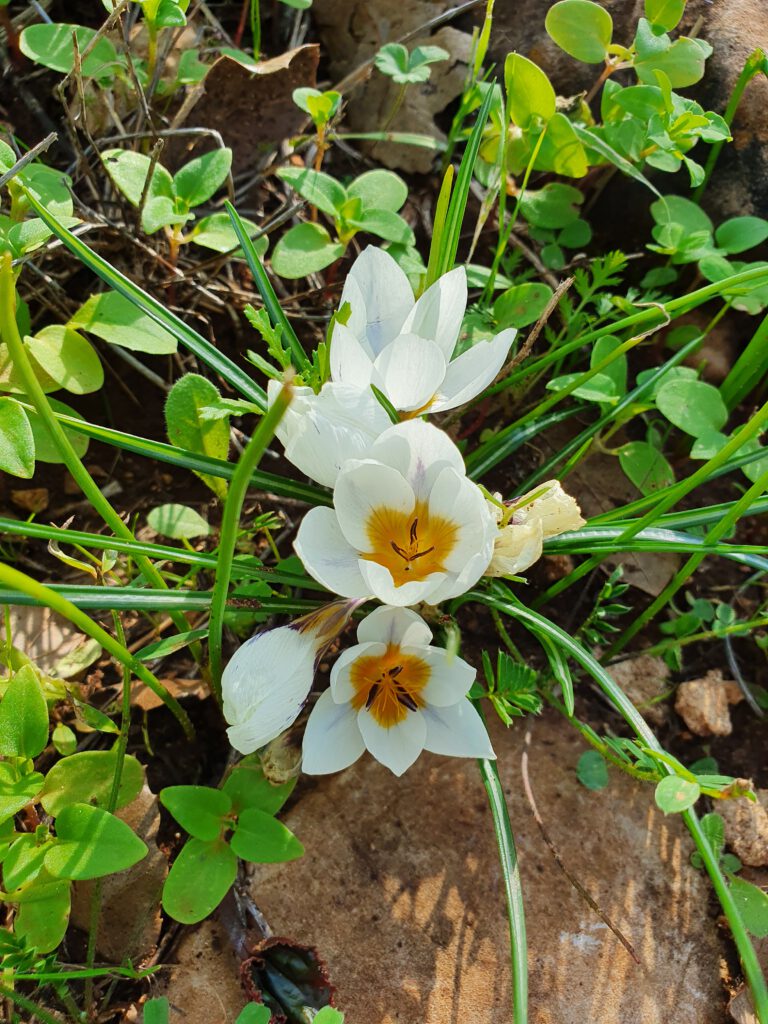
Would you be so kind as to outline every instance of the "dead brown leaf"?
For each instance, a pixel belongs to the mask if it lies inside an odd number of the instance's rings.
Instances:
[[[28,512],[35,513],[39,513],[48,507],[49,501],[49,492],[47,488],[30,488],[30,489],[11,490],[11,499],[14,505]]]

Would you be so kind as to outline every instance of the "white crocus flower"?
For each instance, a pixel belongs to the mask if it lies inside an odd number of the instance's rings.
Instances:
[[[377,597],[382,603],[404,607],[424,601],[432,605],[464,593],[478,581],[488,567],[498,526],[479,487],[467,478],[461,453],[445,433],[422,420],[412,420],[390,427],[371,446],[365,459],[346,462],[338,476],[333,496],[333,508],[315,507],[303,519],[294,546],[308,573],[334,593],[351,598]]]
[[[409,281],[394,259],[383,250],[369,245],[355,261],[346,280],[339,304],[349,303],[351,312],[347,324],[335,323],[330,350],[331,379],[367,390],[373,383],[399,412],[414,414],[450,410],[478,396],[494,379],[505,362],[516,331],[507,329],[489,341],[480,341],[457,357],[453,357],[467,303],[467,286],[465,268],[459,267],[442,276],[415,302]]]
[[[310,387],[293,387],[293,400],[276,428],[276,435],[284,446],[286,458],[304,474],[322,485],[333,487],[342,464],[349,459],[362,457],[370,445],[390,424],[389,417],[370,389],[362,390],[349,385],[330,382],[324,385],[317,395]],[[281,389],[281,383],[273,380],[268,382],[268,405],[272,404]]]
[[[550,480],[519,498],[501,505],[489,502],[489,506],[496,519],[498,527],[493,556],[485,576],[506,576],[517,575],[538,561],[542,554],[544,540],[570,530],[577,529],[585,524],[577,501],[565,492],[558,480]]]
[[[358,602],[335,601],[289,624],[256,634],[241,646],[226,666],[222,675],[223,714],[229,725],[227,732],[231,745],[241,753],[247,754],[259,749],[275,738],[294,722],[312,686],[316,660],[344,627]]]
[[[366,617],[357,628],[358,644],[340,655],[332,670],[330,688],[322,694],[309,717],[303,741],[303,771],[312,774],[324,774],[341,770],[356,761],[366,748],[375,758],[400,777],[423,750],[451,756],[485,758],[495,757],[485,726],[466,696],[475,676],[475,670],[462,659],[430,645],[432,633],[421,617],[409,609],[381,607]]]

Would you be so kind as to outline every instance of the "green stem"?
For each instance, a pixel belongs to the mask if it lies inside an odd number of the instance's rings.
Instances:
[[[708,554],[704,551],[692,554],[655,599],[624,631],[608,648],[601,659],[604,663],[614,657],[625,648],[628,642],[655,617],[657,613],[669,603],[680,588],[684,585]],[[704,545],[716,544],[749,509],[754,500],[762,495],[768,485],[768,471],[765,471],[752,485],[733,506],[726,515],[715,524],[704,537]]]
[[[253,57],[256,62],[260,61],[261,45],[261,29],[260,6],[260,0],[250,0],[250,25],[252,36]]]
[[[216,575],[212,596],[209,626],[209,652],[212,693],[221,702],[222,644],[223,624],[232,565],[242,507],[252,475],[291,401],[292,391],[290,385],[286,383],[254,432],[235,468],[225,503],[221,523]]]
[[[723,116],[726,123],[730,128],[740,103],[744,92],[751,79],[761,72],[766,73],[765,63],[766,59],[765,53],[759,47],[749,55],[735,84]],[[711,147],[705,167],[703,179],[695,191],[692,198],[694,203],[699,203],[702,195],[707,186],[725,141],[721,140]]]
[[[153,690],[169,708],[182,726],[187,736],[192,739],[194,731],[189,718],[176,700],[150,671],[119,642],[74,604],[57,592],[10,566],[0,563],[0,583],[31,598],[37,603],[48,607],[70,621],[84,633],[97,640],[106,651]]]
[[[30,1014],[29,1019],[30,1022],[38,1020],[44,1024],[61,1024],[60,1018],[50,1013],[26,997],[3,985],[0,985],[0,998],[6,999]]]
[[[15,319],[16,294],[10,253],[4,253],[0,258],[0,335],[8,347],[11,360],[21,377],[27,395],[54,443],[67,469],[94,509],[115,534],[123,539],[133,541],[133,534],[102,493],[78,456],[63,428],[56,417],[32,367]],[[137,555],[136,560],[138,566],[148,581],[158,589],[167,589],[165,580],[148,558]],[[188,622],[181,612],[172,612],[171,616],[178,630],[183,631],[188,628]]]
[[[640,518],[627,525],[626,529],[615,541],[617,548],[622,542],[630,539],[647,527],[652,526],[659,517],[711,476],[712,472],[725,462],[746,443],[760,432],[768,421],[768,402],[723,446],[718,453],[706,462],[689,477],[667,491],[650,511]],[[534,607],[538,607],[575,583],[593,570],[606,556],[598,554],[588,559],[577,567],[572,573],[551,587],[537,599]]]
[[[480,759],[478,763],[492,815],[505,889],[510,937],[510,950],[513,993],[513,1024],[528,1024],[528,976],[526,926],[518,859],[508,810],[496,763],[487,759]]]
[[[545,617],[538,614],[520,603],[509,593],[509,600],[487,592],[475,591],[463,595],[462,602],[475,600],[487,605],[491,605],[535,631],[545,633],[570,656],[594,679],[623,718],[645,745],[662,755],[666,752],[630,700],[596,659],[569,635]],[[755,950],[714,852],[702,829],[696,813],[691,809],[682,815],[705,865],[722,908],[728,921],[752,997],[759,1024],[768,1024],[768,989]]]

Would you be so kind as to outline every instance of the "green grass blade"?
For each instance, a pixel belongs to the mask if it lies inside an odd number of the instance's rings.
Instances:
[[[534,437],[550,428],[568,419],[582,411],[582,406],[575,406],[570,408],[556,411],[548,415],[522,426],[511,426],[503,429],[494,437],[480,445],[465,458],[468,474],[473,480],[481,479],[486,472],[505,459]]]
[[[234,206],[226,200],[225,207],[242,248],[248,265],[263,301],[272,325],[281,329],[281,338],[290,350],[297,368],[301,370],[311,367],[311,361],[304,350],[295,332],[282,308],[264,267],[256,251],[253,243]]]
[[[729,411],[735,408],[755,389],[768,373],[768,315],[766,315],[732,367],[720,388],[721,395]]]
[[[656,527],[683,530],[695,527],[700,527],[719,520],[733,507],[734,502],[728,502],[671,513],[657,517]],[[590,518],[589,526],[595,526],[599,524],[609,524],[615,521],[620,521],[622,530],[630,522],[622,514],[622,508]],[[768,511],[768,496],[754,501],[745,517],[762,514]]]
[[[45,589],[65,599],[77,609],[132,611],[141,613],[155,611],[167,612],[173,610],[206,612],[210,610],[213,591],[171,591],[134,587],[51,585]],[[257,601],[249,598],[245,604],[248,609],[269,615],[302,614],[318,607],[319,600],[283,599],[274,597]],[[0,587],[0,605],[38,606],[45,605],[46,601],[9,587]],[[234,598],[230,598],[229,607],[242,607],[243,603]],[[0,570],[7,567],[0,565]]]
[[[86,266],[110,287],[122,295],[177,338],[180,343],[226,381],[239,393],[263,410],[266,406],[266,393],[248,374],[191,327],[110,264],[60,223],[49,212],[32,194],[26,192],[26,197],[37,213],[57,238]]]

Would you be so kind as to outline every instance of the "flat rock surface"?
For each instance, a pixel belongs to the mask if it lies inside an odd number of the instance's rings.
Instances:
[[[306,857],[290,864],[259,866],[253,881],[252,894],[276,933],[316,945],[328,964],[349,1024],[493,1024],[510,1019],[507,925],[490,815],[476,764],[424,755],[400,781],[367,756],[346,772],[304,784],[285,820],[306,845]],[[590,793],[577,782],[574,769],[583,744],[561,719],[545,715],[533,723],[528,772],[542,819],[567,868],[630,941],[642,963],[638,965],[560,872],[534,821],[521,784],[520,763],[525,727],[494,730],[494,739],[518,844],[529,934],[530,1018],[532,1024],[719,1024],[726,1019],[720,977],[721,952],[707,879],[689,866],[691,844],[679,818],[664,818],[653,806],[652,791],[613,771],[608,789]]]

